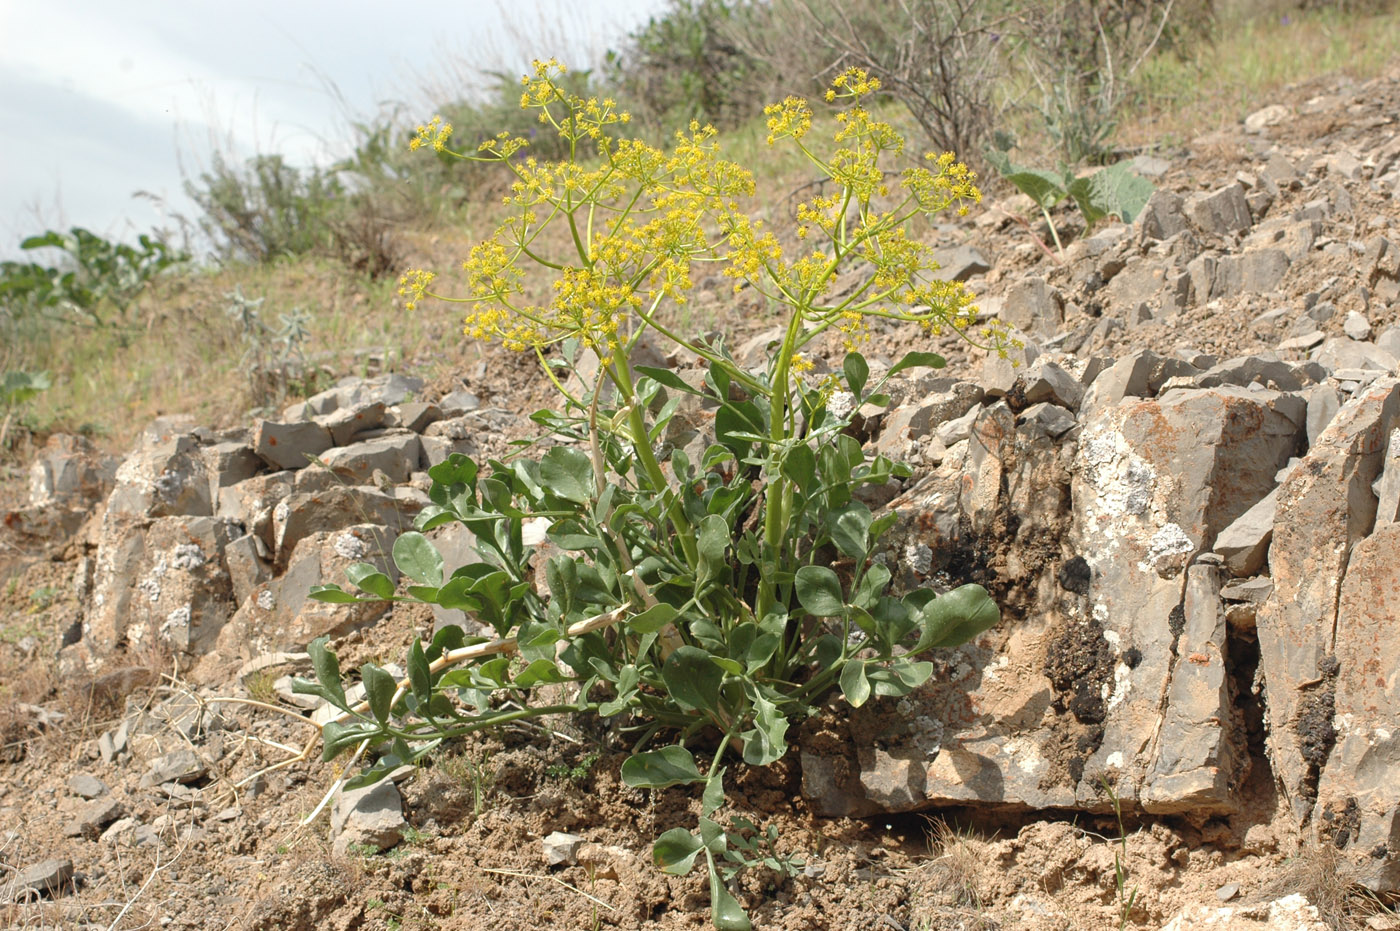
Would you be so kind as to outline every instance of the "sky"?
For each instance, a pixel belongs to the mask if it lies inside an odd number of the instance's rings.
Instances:
[[[0,0],[0,258],[17,258],[19,239],[51,228],[85,227],[103,236],[129,240],[156,227],[173,226],[170,214],[195,212],[181,190],[182,176],[197,175],[214,151],[241,156],[280,153],[296,164],[327,163],[345,154],[350,120],[371,117],[396,101],[423,119],[444,93],[460,96],[479,69],[522,72],[532,58],[555,56],[580,68],[667,5],[665,0],[461,0],[446,2],[326,0]]]

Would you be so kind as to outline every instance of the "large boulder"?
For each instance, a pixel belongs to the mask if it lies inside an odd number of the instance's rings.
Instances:
[[[1338,668],[1338,605],[1352,550],[1371,533],[1376,519],[1377,499],[1373,486],[1381,472],[1390,431],[1400,425],[1400,380],[1388,377],[1355,395],[1335,416],[1297,468],[1292,470],[1280,487],[1269,561],[1274,590],[1257,615],[1261,671],[1266,682],[1269,724],[1269,748],[1275,772],[1299,819],[1311,812],[1319,776],[1332,746],[1333,691]]]
[[[1335,640],[1335,675],[1325,686],[1333,691],[1335,745],[1325,763],[1318,790],[1318,811],[1313,819],[1324,841],[1346,851],[1359,880],[1375,892],[1393,892],[1400,888],[1400,638],[1395,637],[1400,600],[1400,524],[1389,522],[1355,545],[1351,553],[1339,596]]]
[[[92,656],[108,655],[114,651],[161,640],[181,654],[199,654],[211,647],[235,606],[224,557],[225,548],[238,531],[230,521],[206,516],[157,518],[149,522],[114,519],[110,510],[100,531],[91,607],[84,623],[83,640]]]
[[[375,524],[357,524],[337,529],[316,532],[299,539],[282,575],[257,585],[222,630],[215,654],[210,654],[198,674],[214,679],[223,674],[229,663],[236,665],[265,653],[302,651],[310,641],[322,635],[339,636],[374,622],[391,607],[388,601],[369,601],[346,604],[324,603],[307,598],[312,587],[329,583],[348,587],[345,570],[354,563],[373,563],[393,581],[399,577],[389,556],[396,533]]]

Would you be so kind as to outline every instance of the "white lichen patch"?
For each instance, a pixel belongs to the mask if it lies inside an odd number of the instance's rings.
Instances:
[[[333,543],[333,549],[339,556],[345,559],[363,559],[369,553],[369,547],[363,539],[351,532],[344,532],[337,536]]]
[[[1125,700],[1132,690],[1131,676],[1133,670],[1126,664],[1121,662],[1115,665],[1113,689],[1111,693],[1105,696],[1107,709],[1111,711]],[[1108,691],[1106,682],[1103,690]]]
[[[1171,557],[1191,553],[1195,548],[1195,544],[1183,529],[1175,523],[1167,523],[1153,535],[1148,544],[1148,551],[1137,567],[1144,572],[1156,572],[1163,561]]]
[[[1149,462],[1136,455],[1120,432],[1111,429],[1086,436],[1081,446],[1080,462],[1083,476],[1097,494],[1091,506],[1094,511],[1108,517],[1145,514],[1150,510],[1157,482],[1156,471]]]
[[[275,605],[275,599],[271,591],[267,589],[264,589],[257,594],[256,603],[258,607],[264,610],[272,610]]]
[[[827,402],[828,413],[834,418],[838,420],[850,414],[855,408],[855,397],[850,391],[833,391]]]
[[[187,571],[197,568],[206,562],[206,558],[200,547],[194,544],[180,544],[174,547],[170,561],[170,567]]]
[[[162,634],[167,634],[173,629],[187,629],[190,624],[192,610],[188,603],[170,611],[160,629]]]
[[[933,559],[933,551],[929,546],[923,543],[907,544],[903,552],[903,560],[904,568],[921,578],[929,575],[932,571]]]

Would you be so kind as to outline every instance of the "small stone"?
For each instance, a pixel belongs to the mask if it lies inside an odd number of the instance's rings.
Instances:
[[[1360,341],[1369,340],[1371,336],[1371,327],[1366,317],[1357,312],[1353,311],[1348,313],[1343,325],[1343,331],[1348,338]]]
[[[1326,338],[1326,334],[1319,330],[1282,341],[1277,347],[1279,352],[1302,351],[1310,350],[1322,344]]]
[[[577,861],[577,854],[585,839],[581,836],[569,833],[554,831],[542,840],[542,851],[547,864],[551,866],[566,865],[574,865]]]
[[[109,796],[91,801],[82,807],[75,818],[65,829],[65,836],[96,838],[105,826],[117,820],[125,814],[125,808],[117,801]]]
[[[596,878],[617,881],[619,877],[619,866],[635,860],[635,854],[626,848],[615,845],[603,845],[595,843],[585,843],[577,851],[577,863],[585,868]]]
[[[1216,889],[1216,895],[1219,900],[1223,902],[1229,901],[1237,896],[1240,888],[1238,883],[1228,883]]]
[[[60,894],[73,878],[74,872],[72,860],[66,859],[50,859],[26,868],[19,876],[19,885],[26,889],[31,889],[54,896]]]
[[[85,799],[92,799],[109,793],[109,787],[101,780],[87,773],[77,773],[68,780],[68,787],[77,795]]]
[[[458,417],[479,409],[481,405],[479,397],[473,393],[465,390],[457,390],[446,395],[437,403],[442,415],[450,418]]]
[[[391,780],[386,779],[361,789],[342,792],[336,800],[331,813],[331,828],[334,855],[341,857],[347,855],[352,847],[368,847],[378,851],[387,849],[399,843],[408,824],[402,814],[402,799],[397,787]]]
[[[1261,133],[1267,128],[1281,123],[1289,118],[1290,112],[1286,106],[1274,104],[1252,112],[1244,119],[1244,127],[1247,132],[1253,134]]]
[[[141,786],[145,788],[170,782],[188,783],[203,777],[207,771],[207,766],[194,751],[187,749],[173,751],[150,761],[150,771],[141,779]]]

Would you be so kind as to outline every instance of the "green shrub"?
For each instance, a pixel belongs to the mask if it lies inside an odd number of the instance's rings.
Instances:
[[[0,263],[0,303],[9,322],[32,312],[48,314],[54,320],[100,327],[127,325],[138,296],[155,277],[171,267],[189,260],[186,254],[171,249],[164,241],[143,233],[135,245],[108,240],[77,226],[67,232],[51,231],[22,240],[21,249],[27,251],[53,249],[63,253],[63,260],[57,267],[8,261]]]
[[[612,105],[568,92],[553,61],[526,80],[524,100],[567,145],[571,155],[555,163],[518,160],[524,139],[505,135],[458,157],[507,167],[515,177],[505,222],[469,253],[463,290],[467,334],[535,354],[560,393],[559,406],[532,415],[559,442],[537,459],[477,462],[457,454],[430,470],[432,502],[392,547],[403,589],[371,563],[347,570],[356,592],[321,585],[311,596],[334,604],[384,598],[468,611],[495,636],[468,640],[457,625],[410,646],[402,683],[372,662],[360,667],[366,701],[350,702],[338,662],[322,638],[309,646],[316,678],[295,683],[343,711],[323,729],[324,757],[379,755],[352,784],[367,785],[452,737],[540,715],[586,713],[609,719],[636,750],[621,766],[622,781],[638,788],[703,787],[698,828],[666,830],[652,848],[657,866],[679,876],[704,859],[717,927],[750,927],[724,879],[738,869],[771,862],[781,873],[797,861],[776,851],[776,837],[742,821],[719,825],[729,767],[770,765],[788,752],[787,734],[838,690],[852,706],[918,689],[935,671],[925,652],[966,642],[998,621],[999,610],[979,585],[893,594],[880,543],[897,516],[874,514],[859,493],[910,471],[882,456],[869,457],[848,431],[861,404],[887,404],[882,385],[900,371],[945,364],[935,353],[911,352],[875,380],[859,351],[871,317],[958,332],[1001,349],[1003,329],[976,330],[976,310],[962,284],[937,279],[930,248],[905,235],[911,219],[965,207],[980,196],[966,168],[947,153],[895,175],[885,169],[904,141],[862,105],[879,84],[855,69],[838,76],[827,99],[844,103],[831,144],[811,144],[809,105],[793,96],[767,109],[770,142],[798,146],[837,191],[798,205],[800,253],[791,255],[767,226],[740,207],[755,191],[750,171],[723,158],[715,130],[693,123],[668,151],[615,136],[629,119]],[[669,327],[663,309],[686,300],[692,270],[712,263],[783,310],[784,333],[765,369],[746,370],[717,342],[693,341]],[[694,377],[632,364],[632,352],[648,333],[704,360]],[[668,428],[685,410],[713,410],[714,440],[692,455],[667,444]],[[425,533],[452,522],[472,533],[480,561],[449,568]],[[837,376],[817,378],[809,352],[827,334],[840,335],[848,350]],[[452,127],[438,119],[422,127],[414,147],[451,154]],[[409,306],[436,297],[433,273],[415,269],[402,279]],[[557,280],[543,303],[524,291],[525,266],[549,268]],[[540,522],[557,555],[542,561],[526,535],[526,522]],[[873,270],[862,286],[836,293],[842,273],[867,262]],[[586,161],[574,154],[586,140],[602,157]]]
[[[606,75],[609,83],[643,125],[657,135],[669,128],[687,123],[692,119],[722,127],[736,125],[761,113],[762,99],[753,93],[754,76],[761,64],[737,44],[736,36],[753,23],[749,4],[727,0],[671,0],[665,11],[632,33],[621,50],[608,53]]]
[[[185,191],[203,213],[197,222],[219,256],[259,263],[329,248],[332,240],[329,220],[339,207],[346,192],[335,172],[314,168],[304,170],[288,164],[281,155],[257,155],[240,166],[231,165],[218,153],[214,154],[210,171],[202,172],[197,180],[186,180]]]

